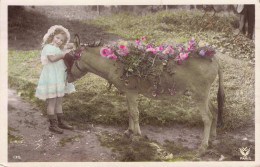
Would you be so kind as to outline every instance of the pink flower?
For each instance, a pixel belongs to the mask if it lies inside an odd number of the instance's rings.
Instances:
[[[108,56],[106,56],[110,59],[117,60],[117,57],[114,53]]]
[[[157,52],[158,51],[161,51],[163,49],[162,46],[158,46],[160,47],[156,47]]]
[[[149,48],[145,50],[148,52],[157,53],[156,49],[153,48]]]
[[[80,53],[75,53],[75,55],[78,59],[79,58],[81,57]]]
[[[180,46],[178,50],[180,51],[178,52],[180,52],[184,51],[183,50],[182,46],[181,48]]]
[[[145,47],[147,48],[151,48],[151,45],[149,44]]]
[[[195,47],[191,45],[187,47],[187,51],[192,50],[190,49],[195,50]]]
[[[163,54],[167,54],[168,53],[173,54],[174,52],[173,47],[172,46],[168,46],[163,52]]]
[[[109,48],[104,48],[106,47],[102,48],[101,48],[100,52],[101,56],[107,57],[108,56],[112,54],[113,52],[113,50]]]
[[[194,42],[194,40],[190,40],[189,43],[191,46]]]
[[[127,46],[123,45],[120,45],[120,49],[118,50],[117,51],[118,54],[122,56],[124,56],[128,54],[129,54],[129,50]]]
[[[169,51],[165,49],[162,53],[165,54],[169,53]]]
[[[138,44],[140,44],[140,40],[138,39],[136,39],[136,44],[140,45]]]
[[[188,53],[180,53],[179,58],[182,60],[184,60],[188,58]]]
[[[143,40],[148,39],[146,38],[148,37],[144,36],[140,39]]]

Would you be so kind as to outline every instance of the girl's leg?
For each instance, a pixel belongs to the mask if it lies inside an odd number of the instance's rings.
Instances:
[[[62,97],[57,97],[56,99],[55,108],[56,114],[62,114],[63,113],[62,108]]]
[[[57,119],[55,113],[55,108],[57,99],[55,98],[50,98],[52,99],[48,99],[47,112],[48,117],[50,122],[50,125],[49,130],[53,132],[61,134],[62,132],[63,134],[63,130],[58,127],[58,124]]]
[[[49,100],[48,98],[47,112],[48,115],[54,115],[55,113],[56,98],[50,98]]]
[[[62,109],[62,97],[58,97],[56,101],[55,110],[57,115],[58,121],[58,126],[63,129],[66,129],[73,130],[73,127],[71,126],[67,123],[66,122],[64,119],[64,115]]]

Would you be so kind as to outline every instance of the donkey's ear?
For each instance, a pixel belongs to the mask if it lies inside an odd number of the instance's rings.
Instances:
[[[80,46],[80,39],[78,34],[75,34],[74,38],[73,47],[74,50],[78,49]]]

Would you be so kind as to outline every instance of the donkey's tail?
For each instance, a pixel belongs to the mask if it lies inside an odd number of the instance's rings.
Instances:
[[[225,97],[224,89],[223,84],[223,75],[222,68],[219,61],[218,62],[217,58],[215,59],[217,60],[219,67],[218,71],[219,79],[219,87],[217,96],[218,106],[218,126],[222,126],[223,124],[223,120],[222,115],[224,107]]]

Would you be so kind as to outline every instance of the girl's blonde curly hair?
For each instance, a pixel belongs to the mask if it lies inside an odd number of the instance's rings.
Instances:
[[[53,41],[53,37],[58,34],[63,34],[65,37],[65,41],[60,47],[62,50],[66,44],[67,45],[70,40],[70,34],[68,30],[62,26],[60,25],[55,25],[51,27],[50,27],[48,31],[44,36],[43,38],[42,47],[47,44],[51,43]]]

